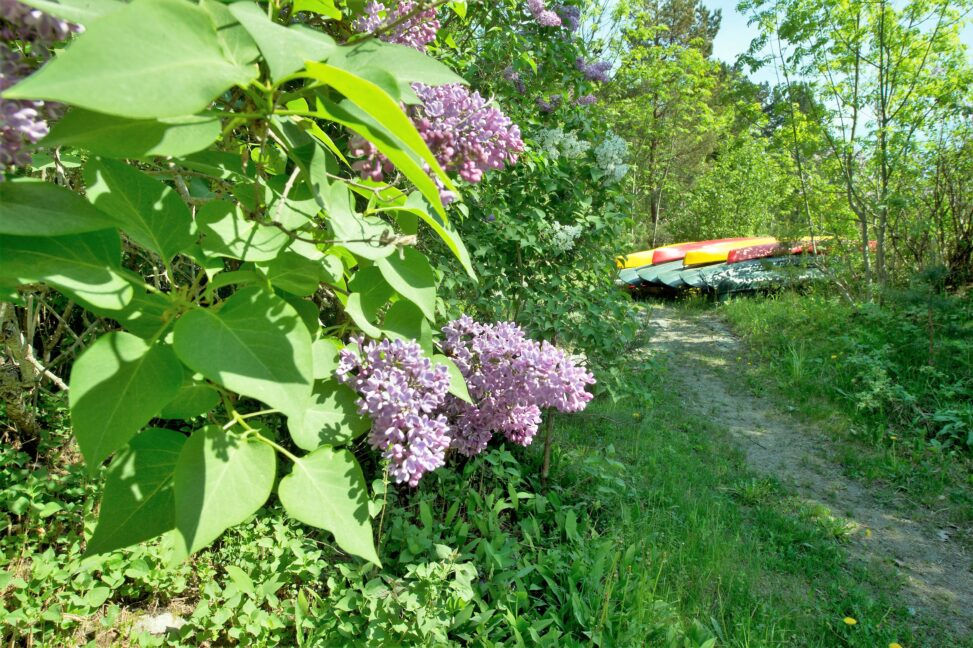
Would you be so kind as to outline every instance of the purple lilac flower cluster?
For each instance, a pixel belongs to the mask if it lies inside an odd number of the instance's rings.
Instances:
[[[528,0],[527,5],[529,11],[535,20],[540,26],[549,27],[557,27],[562,25],[561,17],[555,12],[548,9],[544,0]]]
[[[388,27],[388,32],[380,33],[379,38],[387,42],[405,45],[424,52],[428,44],[434,41],[440,24],[437,18],[435,8],[429,8],[409,16],[421,6],[413,0],[404,0],[391,10],[380,2],[372,1],[365,5],[366,14],[352,23],[352,28],[358,33],[369,33]]]
[[[494,432],[502,433],[509,441],[528,446],[537,432],[542,408],[552,407],[564,412],[580,411],[593,396],[584,387],[595,382],[593,375],[575,362],[564,351],[545,341],[537,342],[527,337],[521,328],[512,323],[479,324],[465,315],[443,327],[443,349],[464,375],[474,405],[452,396],[446,398],[452,424],[452,447],[468,457],[477,454],[486,447]]]
[[[458,175],[467,182],[479,183],[486,171],[503,169],[505,165],[515,163],[524,146],[518,127],[498,109],[489,105],[481,95],[461,84],[449,84],[433,87],[418,83],[412,86],[422,105],[408,107],[410,115],[420,134],[443,168]],[[350,153],[360,159],[352,165],[364,177],[378,180],[392,170],[392,166],[371,143],[359,137],[351,137]],[[444,202],[449,202],[453,197],[451,192],[442,191]]]
[[[582,57],[576,59],[577,69],[582,72],[587,80],[597,82],[607,82],[609,78],[608,74],[611,68],[611,63],[607,61],[598,61],[586,62]]]
[[[563,101],[563,97],[559,94],[552,95],[546,100],[542,97],[538,97],[536,100],[537,105],[542,112],[549,113],[556,111],[561,105]]]
[[[0,93],[28,75],[50,56],[49,45],[66,39],[70,34],[80,31],[80,26],[58,19],[14,0],[0,0]],[[24,166],[31,163],[28,147],[45,136],[48,132],[47,119],[52,118],[51,106],[39,101],[11,100],[0,98],[0,181],[4,180],[2,172],[12,166]],[[14,42],[29,43],[32,60],[28,61],[7,45]]]
[[[574,103],[579,106],[586,106],[591,105],[597,102],[597,97],[593,94],[586,94],[575,99]]]
[[[0,41],[8,42],[13,41],[24,41],[33,43],[46,50],[48,44],[65,40],[70,34],[80,31],[81,27],[49,15],[15,0],[0,0]]]
[[[348,349],[342,350],[336,376],[339,381],[352,387],[359,393],[359,413],[368,415],[373,423],[368,442],[390,462],[390,471],[397,482],[416,486],[424,474],[444,465],[446,451],[450,444],[449,428],[445,416],[437,411],[443,406],[449,385],[449,375],[445,365],[433,365],[415,342],[396,340],[371,341],[366,344],[361,337],[354,340],[358,353]]]
[[[576,5],[560,4],[555,7],[555,11],[561,19],[565,29],[572,33],[578,30],[580,23],[581,8]]]
[[[25,147],[38,141],[48,133],[48,126],[43,114],[43,103],[29,100],[9,100],[0,98],[0,182],[3,178],[2,173],[9,166],[25,166],[30,164],[32,158]],[[0,43],[0,93],[13,85],[31,71],[18,54],[11,51],[4,45]]]
[[[520,75],[520,73],[514,70],[513,66],[509,66],[503,70],[503,78],[515,87],[519,94],[526,94],[526,86]]]

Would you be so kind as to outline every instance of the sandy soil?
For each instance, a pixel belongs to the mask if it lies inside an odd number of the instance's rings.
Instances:
[[[649,313],[650,347],[669,358],[670,374],[690,410],[728,427],[732,436],[738,440],[752,468],[790,485],[807,502],[827,506],[835,517],[847,522],[851,531],[847,549],[861,560],[880,562],[898,571],[906,584],[899,593],[903,605],[941,623],[960,636],[973,636],[973,558],[951,537],[961,531],[938,525],[930,512],[907,502],[880,500],[870,493],[867,486],[847,477],[834,459],[834,441],[823,431],[796,418],[780,404],[751,393],[725,368],[743,353],[742,343],[711,313],[685,315],[670,307],[654,306]]]

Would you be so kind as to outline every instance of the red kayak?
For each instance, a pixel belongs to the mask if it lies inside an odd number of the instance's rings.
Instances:
[[[783,256],[807,253],[813,253],[815,246],[819,254],[823,252],[821,244],[830,240],[830,236],[816,237],[814,246],[811,245],[810,239],[806,237],[797,242],[792,244],[770,243],[744,247],[730,251],[727,257],[728,264],[773,256]]]
[[[733,238],[728,238],[678,244],[655,249],[652,259],[652,265],[675,261],[684,259],[687,252],[706,247],[715,244],[749,240],[750,237],[735,237]]]

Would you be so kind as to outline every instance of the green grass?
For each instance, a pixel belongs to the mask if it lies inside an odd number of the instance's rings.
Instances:
[[[646,568],[657,576],[645,590],[646,598],[670,601],[684,620],[699,619],[723,646],[885,646],[894,641],[909,646],[964,645],[940,633],[934,623],[911,616],[890,598],[899,583],[897,577],[879,566],[865,566],[851,558],[843,545],[849,531],[824,508],[807,506],[773,479],[752,475],[725,432],[695,420],[663,395],[652,410],[644,412],[628,407],[601,406],[588,415],[559,419],[559,433],[569,451],[564,457],[599,455],[609,443],[635,483],[636,499],[626,504],[639,510],[636,518],[620,520],[616,531],[631,541],[642,539]],[[844,622],[845,616],[858,620],[853,627]],[[603,416],[616,422],[605,426]]]
[[[900,491],[915,500],[940,510],[946,501],[948,522],[967,523],[973,519],[972,447],[967,443],[973,430],[973,302],[957,299],[945,300],[934,309],[933,352],[929,353],[928,308],[892,301],[883,306],[867,304],[855,309],[839,297],[823,294],[784,293],[774,298],[739,298],[718,306],[718,311],[746,341],[749,355],[743,358],[750,388],[787,400],[801,415],[818,423],[841,441],[839,459],[849,475],[879,485],[887,492]]]

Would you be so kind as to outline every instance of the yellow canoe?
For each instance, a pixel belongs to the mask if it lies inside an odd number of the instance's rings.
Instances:
[[[634,268],[639,268],[653,264],[653,255],[658,250],[681,245],[685,245],[691,242],[681,242],[660,247],[616,257],[615,261],[616,265],[619,269]]]
[[[746,240],[723,243],[719,243],[696,250],[691,251],[687,253],[684,259],[684,266],[691,266],[725,262],[730,252],[735,249],[757,245],[776,243],[777,239],[773,237],[754,237]]]

